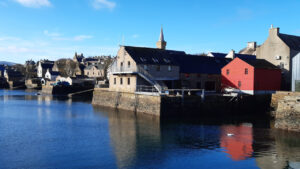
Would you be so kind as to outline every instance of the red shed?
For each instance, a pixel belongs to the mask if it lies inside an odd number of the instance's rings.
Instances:
[[[280,90],[281,84],[281,70],[277,67],[269,62],[263,59],[244,59],[236,58],[222,68],[222,88],[226,90],[231,90],[242,93],[251,94],[259,94],[272,93],[275,91]]]

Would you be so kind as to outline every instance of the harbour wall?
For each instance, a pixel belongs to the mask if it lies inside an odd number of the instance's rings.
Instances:
[[[98,88],[94,90],[92,105],[98,106],[114,108],[122,110],[126,110],[158,116],[164,117],[183,116],[218,116],[228,116],[229,114],[236,115],[245,115],[246,113],[253,114],[260,114],[268,109],[270,104],[271,97],[270,95],[258,96],[252,96],[239,98],[235,98],[217,95],[206,96],[204,100],[199,96],[189,96],[187,95],[183,97],[182,96],[156,95],[138,94],[134,93],[120,92],[110,91],[106,89],[100,89]]]
[[[274,94],[272,98],[274,98],[274,103],[276,99],[277,101],[277,106],[275,107],[276,111],[275,112],[275,128],[293,131],[300,131],[300,93],[298,92],[279,92],[281,93]]]

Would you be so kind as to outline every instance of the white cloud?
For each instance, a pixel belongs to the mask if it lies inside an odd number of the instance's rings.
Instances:
[[[93,3],[92,4],[95,9],[100,9],[107,8],[111,10],[115,8],[116,7],[116,3],[112,1],[108,0],[93,0]]]
[[[37,8],[45,6],[47,7],[51,6],[51,4],[49,0],[15,0],[15,1],[24,6],[27,7]]]
[[[47,36],[52,37],[58,37],[62,35],[60,34],[55,32],[51,32],[51,34],[48,30],[44,30],[44,34]]]
[[[15,37],[6,36],[4,37],[0,37],[0,41],[18,41],[22,39]]]
[[[80,36],[75,36],[73,39],[76,41],[81,41],[86,39],[90,39],[94,37],[87,35],[78,35]]]

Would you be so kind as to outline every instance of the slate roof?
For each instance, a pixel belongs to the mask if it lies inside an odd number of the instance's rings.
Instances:
[[[221,71],[222,67],[223,67],[231,61],[231,59],[221,58],[211,57],[195,55],[189,55],[185,54],[180,55],[176,54],[178,55],[172,55],[172,56],[176,61],[180,67],[180,73],[189,73],[208,74],[221,74]]]
[[[86,62],[95,61],[99,61],[99,59],[91,58],[85,58],[84,61]]]
[[[42,68],[45,69],[52,69],[54,65],[54,62],[47,62],[45,63],[41,63]]]
[[[250,65],[256,68],[261,69],[281,69],[271,63],[263,59],[240,59],[242,60],[249,64]]]
[[[171,56],[171,55],[178,54],[184,54],[186,53],[182,51],[164,50],[155,48],[135,47],[128,46],[124,46],[124,47],[127,52],[133,59],[137,64],[143,64],[162,65],[177,65],[177,63]]]
[[[281,34],[281,32],[278,36],[292,49],[298,51],[300,51],[300,37],[298,36],[291,35],[285,34]]]
[[[54,71],[50,71],[50,74],[56,76],[60,75],[60,72]]]

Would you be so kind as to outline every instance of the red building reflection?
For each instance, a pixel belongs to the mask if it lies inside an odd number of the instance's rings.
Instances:
[[[221,143],[221,147],[225,149],[226,150],[225,152],[229,154],[232,159],[236,161],[240,160],[244,160],[247,158],[252,156],[253,150],[252,146],[253,140],[252,129],[252,125],[250,124],[242,124],[244,125],[236,126],[222,126],[221,129],[221,140],[220,138]]]

